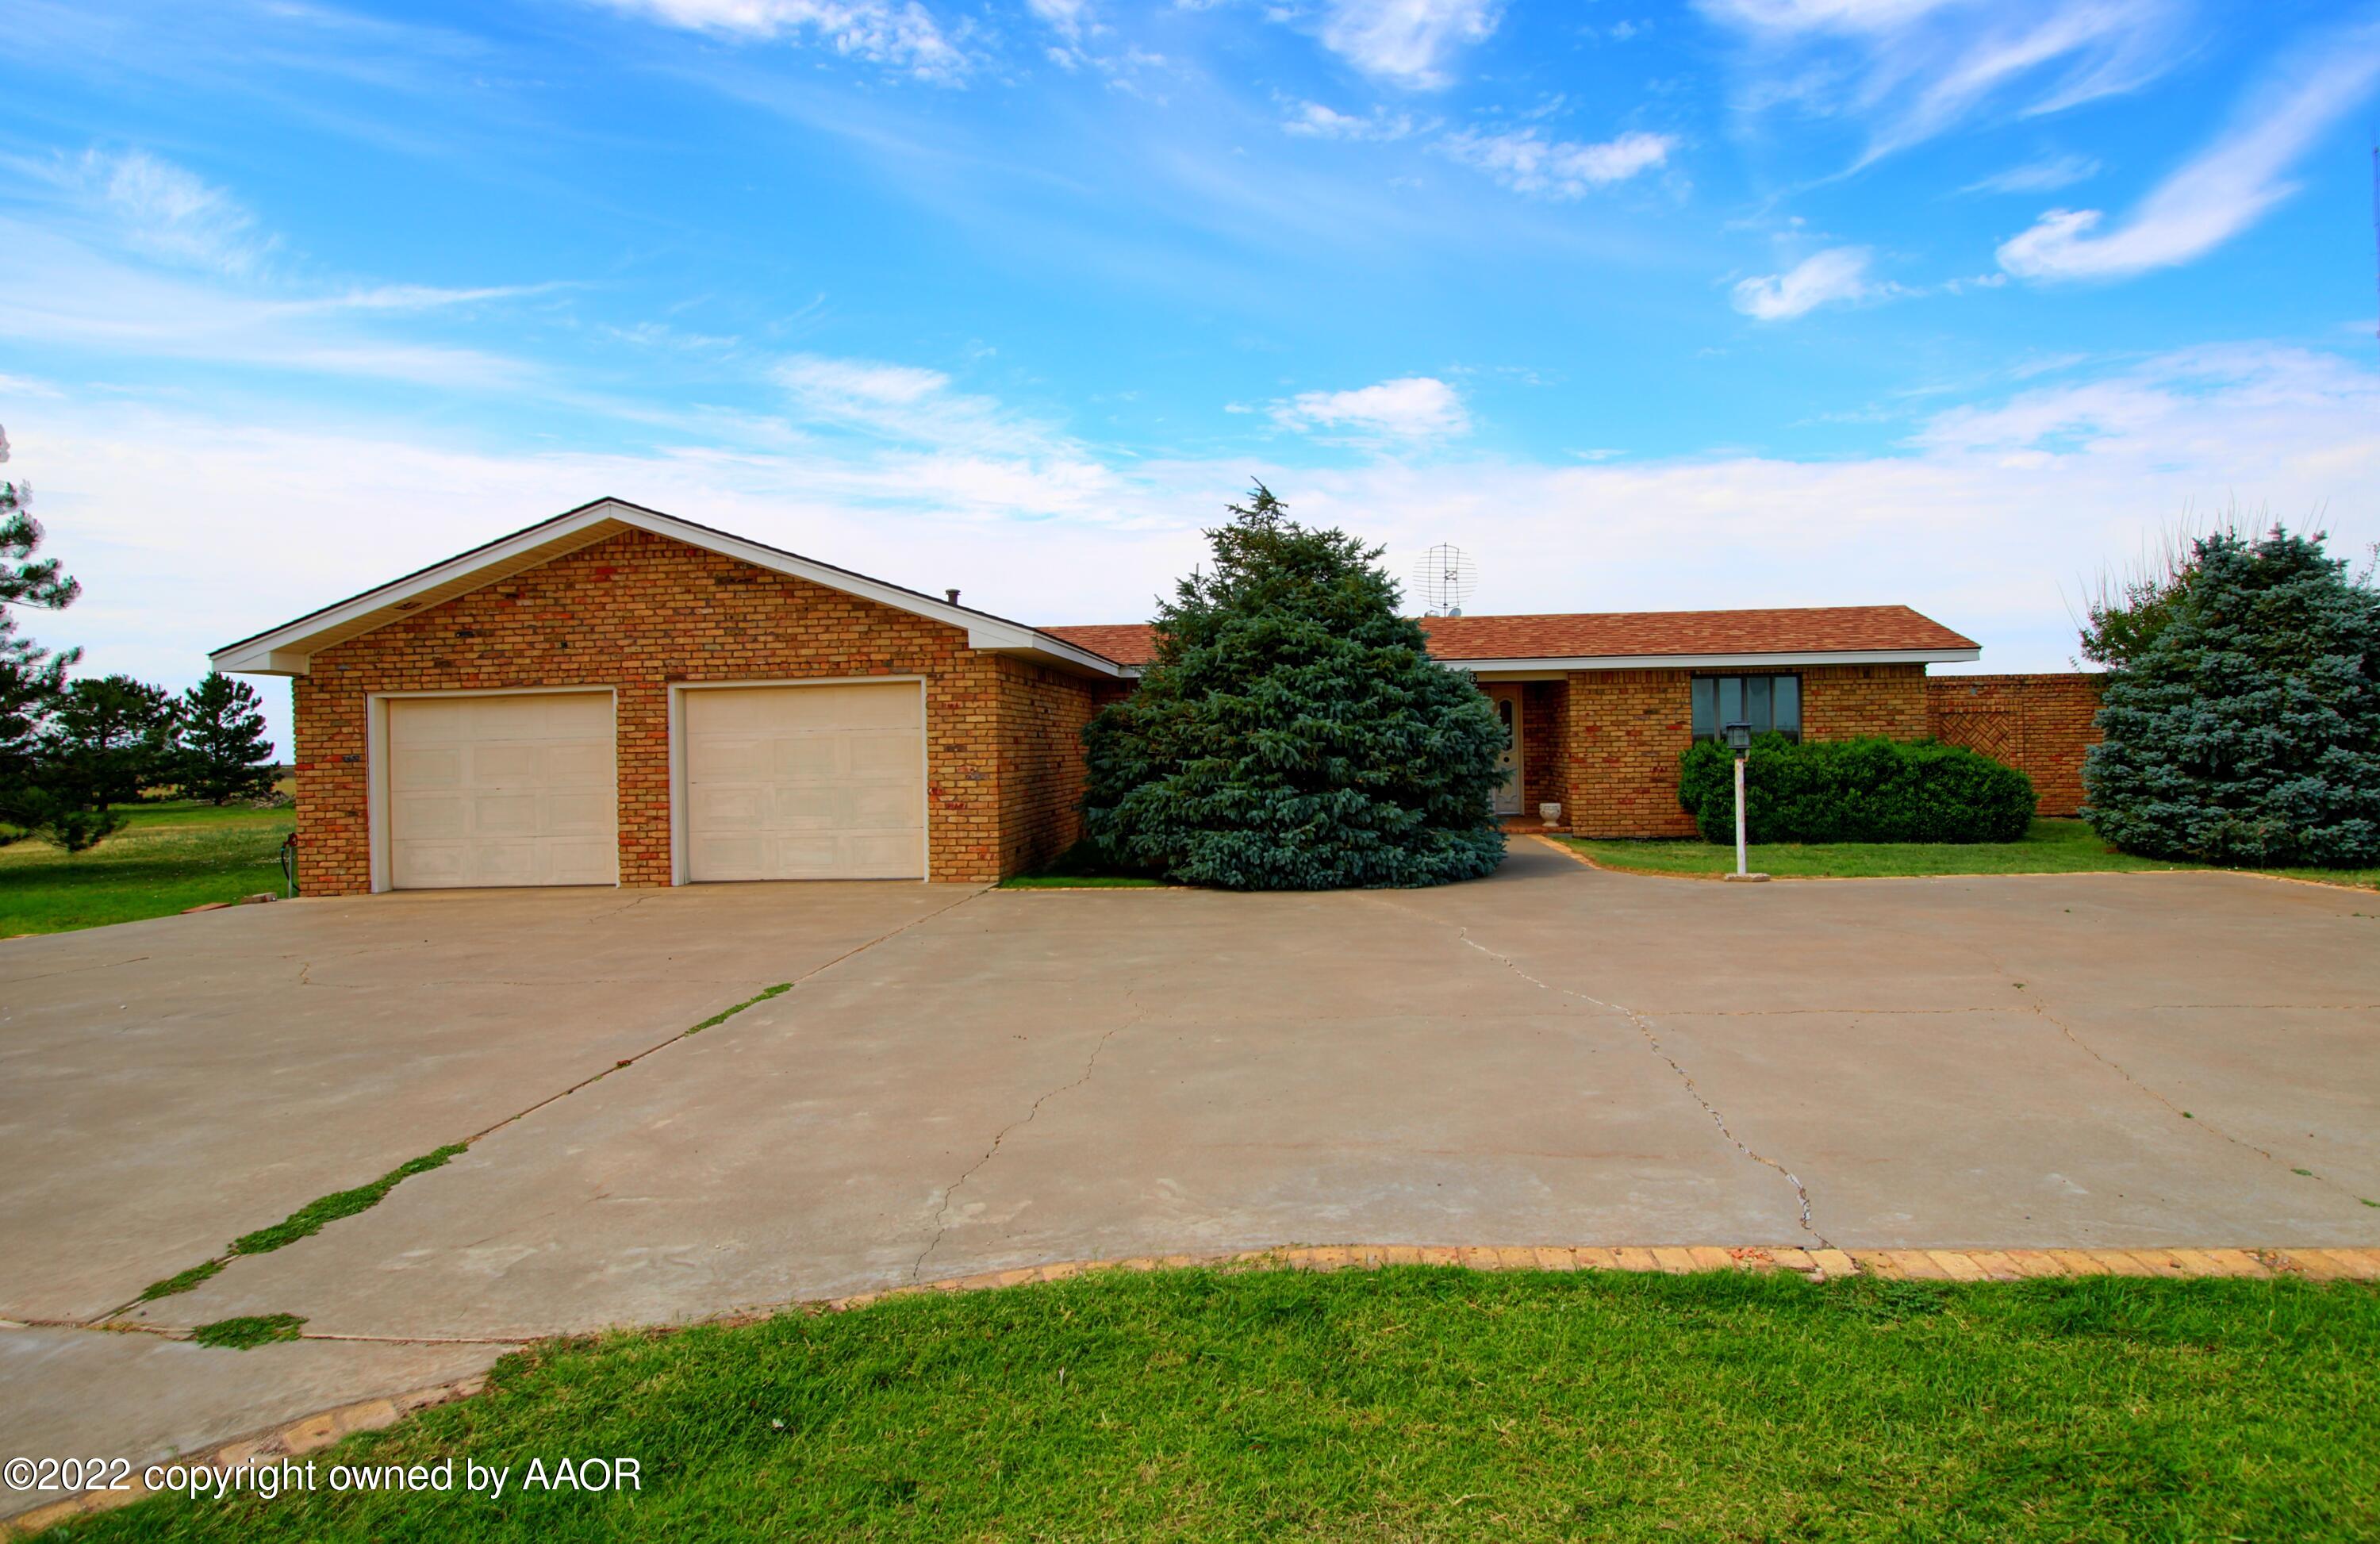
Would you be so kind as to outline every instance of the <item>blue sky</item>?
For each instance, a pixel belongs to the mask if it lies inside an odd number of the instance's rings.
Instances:
[[[2240,508],[2329,527],[2342,551],[2380,539],[2380,396],[2369,136],[2380,110],[2380,6],[2181,0],[1591,0],[1551,6],[1476,1],[623,0],[399,8],[297,4],[159,6],[0,0],[14,67],[0,109],[0,423],[87,600],[35,636],[89,646],[88,668],[189,680],[209,647],[607,492],[1037,622],[1135,619],[1251,474],[1314,517],[1383,541],[1399,573],[1442,539],[1477,554],[1480,612],[1906,601],[1980,638],[1986,669],[2063,665],[2079,582],[2180,521]]]

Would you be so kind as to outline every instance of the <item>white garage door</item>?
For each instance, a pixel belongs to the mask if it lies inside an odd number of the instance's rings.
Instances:
[[[614,713],[609,692],[391,699],[387,711],[391,881],[398,889],[616,883],[617,872]]]
[[[687,873],[693,881],[922,878],[925,870],[922,692],[915,682],[698,689],[685,692]]]

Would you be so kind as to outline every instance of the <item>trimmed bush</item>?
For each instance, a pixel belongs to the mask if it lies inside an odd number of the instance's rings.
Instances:
[[[1799,743],[1775,733],[1755,738],[1747,765],[1747,833],[1755,843],[1914,842],[1957,843],[2011,842],[2024,837],[2036,806],[2036,794],[2027,774],[1968,749],[1931,741],[1898,742],[1880,737]],[[1706,841],[1733,843],[1732,755],[1720,744],[1706,741],[1694,746],[1682,759],[1680,797]]]

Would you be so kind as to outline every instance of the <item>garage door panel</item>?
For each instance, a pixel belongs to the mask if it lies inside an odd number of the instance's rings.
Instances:
[[[613,703],[608,692],[394,699],[387,705],[390,882],[400,888],[616,883],[618,875],[616,770]]]
[[[900,735],[876,735],[856,737],[849,742],[849,764],[852,773],[866,777],[890,777],[908,781],[917,774],[919,758],[918,736],[911,733]]]
[[[779,780],[832,780],[844,770],[842,742],[829,735],[807,731],[771,742],[770,762],[771,775]]]
[[[770,765],[770,746],[757,739],[723,736],[698,741],[689,749],[689,774],[697,780],[757,781],[766,778]]]
[[[398,750],[391,756],[391,774],[394,784],[412,789],[460,788],[465,783],[463,754],[458,748],[441,748],[424,749]]]
[[[913,683],[854,683],[790,687],[710,688],[686,694],[687,874],[694,880],[920,878],[924,875],[923,729],[919,688]],[[730,744],[760,747],[757,760],[721,753]],[[727,841],[749,833],[757,842]]]

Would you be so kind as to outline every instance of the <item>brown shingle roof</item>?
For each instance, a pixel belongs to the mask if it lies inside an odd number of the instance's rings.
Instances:
[[[1891,605],[1682,612],[1530,614],[1424,618],[1433,657],[1449,661],[1968,650],[1980,645],[1905,606]],[[1050,626],[1038,629],[1127,665],[1143,665],[1154,657],[1153,629],[1146,624]]]

